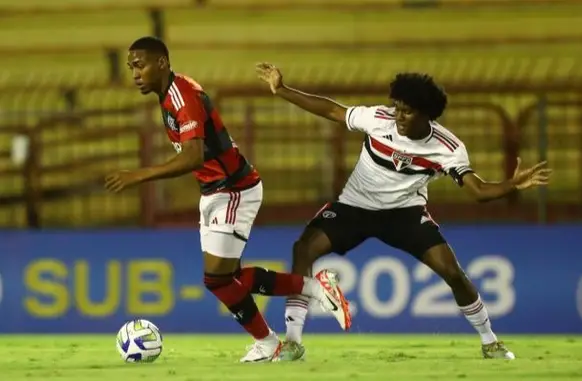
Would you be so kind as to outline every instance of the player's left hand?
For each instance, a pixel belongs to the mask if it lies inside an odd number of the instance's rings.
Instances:
[[[105,179],[105,187],[109,192],[117,193],[133,185],[140,183],[142,180],[141,174],[138,170],[134,171],[122,170],[109,175]]]
[[[512,181],[517,189],[520,190],[529,188],[533,186],[543,185],[547,185],[549,183],[549,179],[552,172],[552,170],[546,167],[547,161],[540,162],[534,166],[524,170],[520,170],[521,159],[518,156],[517,161],[517,165],[515,169]]]

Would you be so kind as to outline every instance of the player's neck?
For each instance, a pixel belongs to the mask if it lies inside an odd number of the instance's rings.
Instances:
[[[163,76],[160,85],[160,90],[156,91],[159,97],[164,97],[167,92],[175,77],[174,73],[170,70],[167,74]]]
[[[423,140],[427,138],[431,133],[432,129],[430,123],[427,123],[423,128],[416,131],[407,136],[408,139],[413,140]]]

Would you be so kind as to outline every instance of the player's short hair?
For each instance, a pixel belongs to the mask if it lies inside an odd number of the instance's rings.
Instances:
[[[443,114],[447,104],[447,95],[443,89],[435,83],[432,77],[427,74],[419,73],[398,73],[395,78],[390,84],[390,97],[394,100],[398,100],[425,115],[431,120],[435,120]]]
[[[154,37],[150,36],[146,36],[138,39],[131,44],[128,50],[144,50],[150,53],[155,53],[163,56],[169,59],[169,51],[165,43],[161,39]]]

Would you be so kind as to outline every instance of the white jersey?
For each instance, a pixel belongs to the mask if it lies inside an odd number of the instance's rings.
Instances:
[[[356,130],[366,133],[360,157],[339,198],[340,203],[371,210],[390,209],[426,205],[428,200],[427,187],[428,183],[442,176],[449,175],[462,187],[462,176],[472,171],[465,145],[449,131],[436,122],[431,122],[431,131],[429,136],[421,140],[412,140],[397,133],[394,108],[383,106],[366,107],[357,106],[348,108],[346,115],[346,124],[349,130]]]

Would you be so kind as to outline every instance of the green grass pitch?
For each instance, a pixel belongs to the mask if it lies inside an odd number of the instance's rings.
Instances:
[[[115,350],[115,334],[107,336],[99,335],[13,335],[0,336],[0,343],[4,351],[0,359],[1,379],[10,381],[55,380],[69,381],[100,380],[116,381],[151,380],[185,381],[302,380],[352,380],[363,381],[396,380],[401,381],[424,380],[551,380],[582,380],[582,336],[507,336],[502,338],[517,355],[517,361],[487,360],[480,358],[479,339],[473,335],[306,335],[307,361],[295,363],[238,364],[250,339],[245,335],[204,336],[200,335],[168,335],[164,337],[164,353],[154,364],[124,364]]]

